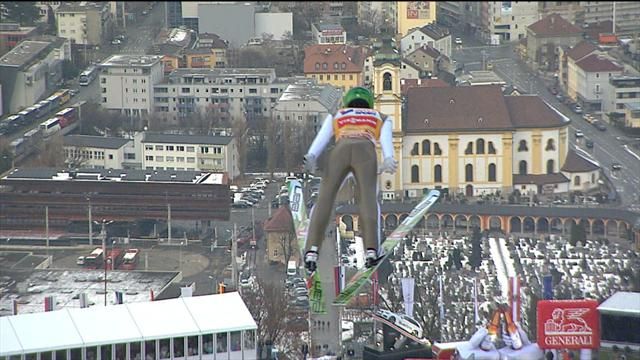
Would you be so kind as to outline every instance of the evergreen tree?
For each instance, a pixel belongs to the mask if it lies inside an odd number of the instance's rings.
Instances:
[[[12,2],[3,2],[1,6],[2,22],[16,22],[22,25],[34,25],[41,17],[39,8],[35,5],[36,1],[14,1]]]
[[[584,226],[581,224],[576,225],[575,223],[572,223],[570,233],[570,244],[573,246],[577,246],[577,242],[579,241],[583,244],[585,244],[586,238],[586,234]]]

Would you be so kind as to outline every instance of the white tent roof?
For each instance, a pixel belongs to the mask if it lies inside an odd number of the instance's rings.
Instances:
[[[199,329],[188,309],[184,304],[183,298],[177,298],[161,301],[156,301],[149,303],[135,303],[127,304],[134,322],[138,325],[143,338],[147,339],[151,338],[170,337],[166,335],[179,336],[193,335],[198,333]],[[211,306],[208,311],[213,311],[217,308]],[[211,304],[210,298],[207,302]],[[219,316],[221,313],[215,313]],[[200,316],[205,314],[197,314]]]
[[[128,342],[140,339],[141,334],[136,324],[131,317],[126,306],[95,306],[84,309],[77,308],[73,309],[68,309],[70,316],[82,338],[85,346],[93,346],[105,343]]]
[[[32,353],[41,351],[50,350],[81,347],[83,345],[83,341],[69,314],[67,309],[56,311],[19,315],[7,317],[13,327],[21,345],[25,353]],[[0,354],[4,354],[4,349],[0,349]]]
[[[246,330],[256,329],[257,326],[249,311],[237,292],[231,292],[217,296],[214,302],[208,301],[202,297],[189,297],[183,298],[186,305],[194,316],[195,321],[200,329],[204,332],[212,332]],[[222,311],[216,312],[211,309],[221,309]]]
[[[256,329],[257,325],[237,292],[224,294],[182,298],[140,303],[131,303],[106,307],[100,306],[81,309],[64,309],[55,311],[0,317],[0,356],[5,356],[116,343],[194,335],[200,333],[209,333]]]
[[[22,348],[20,342],[9,321],[6,317],[0,317],[0,350],[2,354],[7,355],[14,355],[21,354]]]
[[[619,313],[624,313],[635,316],[640,316],[640,292],[617,292],[597,307],[600,312]]]

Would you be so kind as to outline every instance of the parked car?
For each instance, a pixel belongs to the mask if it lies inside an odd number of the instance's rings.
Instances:
[[[615,171],[623,170],[622,169],[622,165],[618,163],[612,163],[611,165],[611,169]]]
[[[586,147],[590,149],[593,149],[594,145],[593,141],[589,139],[587,139],[585,143]]]
[[[598,130],[602,131],[606,131],[607,129],[606,125],[600,121],[594,121],[594,125]]]
[[[573,109],[573,111],[577,114],[581,114],[583,112],[582,108],[578,103]]]
[[[575,135],[576,138],[580,138],[584,137],[584,133],[582,131],[578,130],[576,130]]]
[[[561,93],[557,93],[556,95],[556,99],[561,102],[564,100],[564,95]]]
[[[459,45],[461,45],[463,43],[461,38],[460,37],[456,37],[455,39],[455,43]]]
[[[558,89],[554,86],[555,87],[551,87],[549,90],[552,95],[557,95],[558,93]]]
[[[412,318],[406,315],[402,314],[397,314],[390,311],[381,309],[376,311],[376,315],[381,317],[396,325],[411,334],[412,334],[418,338],[422,338],[422,328],[420,324]]]

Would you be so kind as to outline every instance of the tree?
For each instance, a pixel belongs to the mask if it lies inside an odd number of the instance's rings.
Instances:
[[[41,17],[40,10],[36,5],[36,1],[14,1],[12,2],[4,2],[0,5],[1,9],[0,14],[2,14],[1,22],[16,22],[22,25],[34,25]]]
[[[281,131],[280,122],[272,118],[267,124],[266,130],[267,142],[266,146],[267,154],[267,169],[273,178],[273,174],[278,167],[281,162],[281,153],[284,148],[281,141],[282,137],[280,135]]]
[[[296,237],[294,233],[288,233],[290,234],[281,235],[279,244],[281,248],[284,261],[284,264],[288,264],[288,263],[295,251],[298,251],[295,241]]]
[[[578,224],[572,223],[570,233],[570,241],[569,241],[572,246],[577,246],[578,241],[579,241],[583,244],[585,243],[586,239],[586,234],[585,229],[583,224]]]
[[[246,169],[247,157],[247,130],[248,130],[246,121],[243,119],[235,119],[232,123],[232,130],[235,141],[238,154],[238,166],[240,174],[244,174]]]
[[[48,33],[55,36],[57,33],[57,24],[54,11],[51,5],[47,5],[47,23],[48,27],[47,32]]]
[[[74,65],[72,61],[68,59],[66,59],[62,61],[62,74],[64,79],[66,80],[73,79],[78,76],[79,72],[80,72],[78,68]]]
[[[48,167],[61,168],[65,166],[65,159],[63,145],[63,137],[59,133],[52,136],[49,141],[46,142],[41,152],[37,156],[35,160],[30,164],[34,166]]]
[[[471,237],[472,245],[472,251],[470,261],[470,265],[473,269],[477,269],[481,264],[482,258],[481,235],[478,227],[477,226],[473,228],[473,232]]]

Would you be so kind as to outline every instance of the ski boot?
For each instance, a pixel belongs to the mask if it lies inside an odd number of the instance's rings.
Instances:
[[[365,266],[366,268],[370,268],[376,266],[380,260],[381,258],[382,260],[383,256],[378,256],[378,253],[376,249],[368,248],[365,255]]]
[[[312,273],[316,271],[317,267],[318,254],[318,250],[316,246],[312,246],[309,251],[306,252],[305,255],[304,261],[305,267],[308,273]]]

